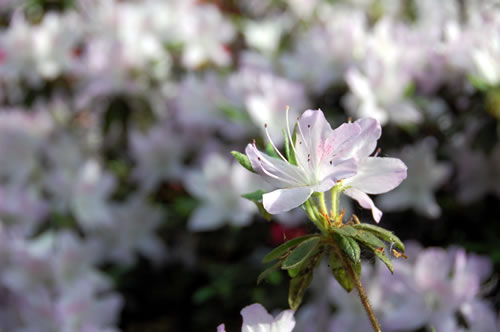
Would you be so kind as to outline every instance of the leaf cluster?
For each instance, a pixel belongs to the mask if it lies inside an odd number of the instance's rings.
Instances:
[[[339,227],[332,228],[328,234],[312,234],[292,239],[270,251],[263,259],[264,263],[276,262],[258,276],[258,283],[265,279],[274,271],[279,269],[286,270],[291,278],[288,298],[289,306],[295,311],[300,305],[304,295],[312,280],[314,270],[319,264],[324,256],[328,256],[329,263],[332,274],[342,287],[349,292],[355,287],[355,279],[359,280],[361,273],[361,249],[370,251],[378,258],[393,272],[393,267],[388,252],[392,252],[395,257],[404,257],[405,246],[400,239],[391,232],[381,227],[369,224],[360,223],[353,225],[343,225]]]

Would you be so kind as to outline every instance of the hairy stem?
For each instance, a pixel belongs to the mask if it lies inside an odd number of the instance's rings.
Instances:
[[[346,270],[354,282],[355,286],[357,290],[361,301],[372,325],[374,332],[382,332],[380,326],[378,322],[371,306],[369,302],[368,298],[360,280],[353,268],[348,258],[346,258],[342,251],[335,242],[334,249],[339,257],[341,257],[344,266]]]

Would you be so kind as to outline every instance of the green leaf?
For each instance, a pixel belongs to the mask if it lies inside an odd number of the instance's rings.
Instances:
[[[252,167],[249,159],[248,156],[237,151],[232,151],[231,153],[233,156],[240,164],[241,165],[248,170],[254,173],[256,173],[253,169]]]
[[[354,282],[349,274],[346,269],[343,263],[341,258],[336,254],[332,252],[329,257],[329,263],[332,274],[342,287],[348,292],[352,291],[354,287]],[[361,262],[351,265],[358,276],[359,279],[361,272]]]
[[[360,248],[358,244],[353,238],[347,237],[337,234],[336,239],[338,244],[342,250],[353,263],[359,263],[360,261],[360,252],[361,252]]]
[[[358,231],[351,226],[346,226],[348,225],[336,228],[332,228],[333,231],[343,236],[348,237],[354,237],[359,234],[359,231]]]
[[[402,241],[392,232],[381,227],[369,224],[363,224],[358,224],[354,225],[354,228],[370,232],[385,241],[392,243],[398,248],[404,252],[405,248],[405,247]]]
[[[302,242],[306,240],[311,238],[318,237],[318,235],[316,234],[309,234],[311,235],[307,235],[300,237],[295,238],[290,240],[275,248],[266,255],[263,259],[263,263],[267,263],[279,258],[280,257],[291,249],[291,248],[296,246]]]
[[[281,264],[281,262],[277,262],[264,270],[264,271],[260,273],[257,279],[257,284],[259,284],[265,279],[273,272],[279,269]]]
[[[394,271],[393,266],[391,260],[386,256],[384,252],[374,251],[374,253],[388,268],[391,272],[393,275]]]
[[[258,201],[256,202],[262,201],[263,194],[267,193],[266,192],[262,190],[258,190],[253,192],[241,195],[241,197],[245,198],[252,201]]]
[[[268,155],[275,158],[281,159],[277,153],[274,149],[273,145],[269,142],[266,145],[266,146],[265,150]]]
[[[291,146],[292,143],[290,142],[286,131],[284,129],[282,130],[285,141],[285,149],[286,157],[290,164],[297,165],[297,161],[296,160],[294,151],[292,147]]]
[[[313,278],[313,271],[309,269],[308,273],[301,274],[290,280],[289,293],[288,298],[288,302],[291,309],[297,310],[301,303],[304,295]]]
[[[282,269],[289,269],[297,267],[308,260],[319,246],[320,238],[318,237],[313,237],[301,242],[286,258],[283,262]]]
[[[374,250],[377,249],[381,248],[385,248],[385,243],[377,237],[371,233],[369,232],[364,231],[360,231],[353,237],[357,240],[370,248]]]

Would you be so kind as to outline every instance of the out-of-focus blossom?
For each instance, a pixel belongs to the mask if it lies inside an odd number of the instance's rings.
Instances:
[[[304,84],[314,93],[321,94],[332,84],[341,80],[346,69],[359,61],[364,52],[366,40],[366,18],[362,12],[355,11],[340,7],[333,6],[322,9],[322,23],[315,25],[298,35],[296,45],[292,53],[285,53],[282,58],[282,64],[286,76]]]
[[[407,167],[400,159],[374,156],[370,157],[376,147],[377,141],[381,135],[381,127],[377,120],[370,118],[364,118],[354,122],[360,126],[361,131],[354,141],[351,155],[357,161],[357,173],[353,176],[342,180],[342,185],[346,188],[342,192],[354,199],[364,208],[371,209],[374,220],[379,223],[383,213],[377,208],[371,199],[367,194],[381,194],[392,190],[401,184],[407,175]]]
[[[130,142],[132,155],[137,164],[133,172],[134,178],[138,180],[143,189],[150,190],[154,188],[160,181],[174,179],[180,176],[183,169],[182,160],[185,154],[184,152],[185,148],[182,143],[182,138],[175,134],[166,126],[159,125],[150,129],[147,133],[135,132],[130,132]]]
[[[4,79],[19,80],[25,79],[32,84],[39,85],[43,79],[54,79],[62,73],[71,71],[75,63],[74,51],[78,44],[82,26],[76,13],[70,11],[64,14],[47,13],[38,25],[32,25],[26,21],[22,14],[16,13],[11,20],[9,29],[0,34],[0,49],[4,55],[0,65],[0,71]]]
[[[1,110],[0,115],[0,181],[5,182],[19,184],[25,183],[39,165],[39,159],[41,144],[42,140],[48,135],[52,127],[52,123],[48,114],[44,112],[38,112],[31,114],[19,109],[10,109],[8,110]]]
[[[46,331],[59,329],[63,326],[66,331],[112,331],[122,304],[121,298],[110,291],[111,282],[93,268],[94,257],[93,249],[77,238],[74,234],[69,232],[55,233],[48,233],[34,240],[29,241],[6,233],[2,230],[2,253],[4,268],[0,280],[1,287],[4,291],[5,299],[0,305],[0,316],[8,318],[0,322],[0,328],[11,331]],[[9,314],[14,308],[16,315]]]
[[[467,255],[461,248],[452,248],[447,251],[440,248],[422,249],[417,243],[408,243],[410,260],[393,260],[395,272],[393,276],[382,264],[377,264],[374,269],[368,265],[364,265],[362,280],[374,310],[384,331],[411,331],[424,327],[433,327],[438,331],[479,331],[496,331],[495,315],[493,310],[482,297],[480,287],[490,275],[492,270],[491,262],[486,258],[474,255]],[[330,331],[345,330],[356,332],[369,330],[370,326],[359,299],[341,288],[332,278],[331,287],[331,299],[338,308],[331,321]],[[463,317],[468,328],[461,327],[458,317]],[[473,317],[474,312],[478,317]]]
[[[108,200],[115,187],[115,180],[113,176],[102,169],[98,162],[94,160],[88,160],[80,169],[74,184],[73,191],[71,194],[71,208],[81,226],[88,229],[103,226],[109,226],[113,221],[111,213],[109,209]]]
[[[400,186],[391,192],[379,197],[377,201],[381,208],[388,211],[394,211],[412,208],[417,212],[425,216],[432,218],[436,218],[440,215],[441,210],[434,197],[434,192],[448,179],[451,174],[451,165],[444,162],[438,162],[435,157],[436,141],[431,138],[427,138],[413,146],[409,146],[402,150],[399,156],[405,163],[408,167],[408,177]]]
[[[290,143],[295,153],[297,165],[292,164],[281,155],[281,159],[268,156],[259,151],[255,144],[248,144],[245,151],[251,163],[253,169],[258,173],[268,182],[277,189],[263,195],[263,206],[269,213],[274,214],[285,212],[301,205],[315,192],[325,192],[334,187],[337,181],[352,176],[356,174],[356,163],[354,159],[344,156],[351,148],[354,141],[361,130],[360,126],[355,123],[346,123],[332,131],[321,110],[306,110],[297,121],[296,141],[292,142],[289,125],[287,127]],[[270,144],[274,144],[270,139]]]
[[[297,83],[278,76],[269,71],[251,64],[245,64],[234,74],[230,77],[228,83],[235,94],[236,93],[249,114],[251,119],[264,135],[265,131],[264,125],[267,123],[270,134],[276,141],[280,145],[284,141],[282,129],[286,128],[285,115],[285,111],[288,104],[293,106],[290,112],[290,116],[294,119],[298,117],[300,110],[306,108],[308,103],[304,89],[301,85]]]
[[[92,233],[92,240],[99,249],[101,260],[109,262],[118,262],[125,265],[132,265],[136,260],[136,253],[148,258],[157,263],[161,262],[165,259],[166,248],[155,233],[165,218],[165,214],[163,210],[158,207],[148,203],[145,197],[139,196],[130,197],[127,201],[120,203],[115,203],[110,206],[110,211],[113,221],[113,225],[109,227],[99,229]]]
[[[237,226],[244,226],[249,224],[257,210],[256,206],[251,202],[241,197],[241,195],[258,189],[259,181],[258,177],[250,173],[244,169],[236,162],[231,163],[225,158],[217,154],[210,154],[203,163],[201,170],[193,170],[188,173],[185,178],[186,189],[196,198],[200,200],[200,205],[191,215],[188,222],[188,228],[193,231],[207,231],[216,229],[227,223]]]
[[[230,64],[231,60],[231,54],[226,45],[231,42],[235,35],[235,30],[233,26],[221,13],[215,6],[207,4],[199,4],[192,0],[189,0],[182,3],[177,20],[179,36],[178,37],[184,44],[182,59],[183,64],[189,69],[194,69],[207,62],[212,62],[220,66],[226,66]]]
[[[265,54],[271,55],[279,48],[282,35],[288,30],[291,22],[287,16],[283,15],[281,16],[271,17],[264,20],[254,21],[248,21],[245,23],[243,32],[247,43],[254,48]]]
[[[418,123],[422,121],[422,115],[411,101],[406,99],[405,92],[412,82],[411,71],[415,57],[409,57],[402,38],[396,39],[396,31],[400,35],[408,34],[406,28],[388,20],[383,20],[376,25],[369,41],[365,57],[359,69],[353,67],[346,72],[346,80],[351,92],[345,99],[345,103],[351,113],[358,117],[372,117],[376,119],[383,125],[389,122],[399,124]]]
[[[484,152],[462,147],[459,151],[457,160],[458,164],[458,176],[457,180],[459,186],[458,199],[464,203],[470,203],[479,200],[488,193],[494,193],[500,198],[500,174],[499,170],[500,160],[500,144],[497,143],[488,155]]]
[[[291,332],[295,326],[294,311],[292,310],[286,310],[280,313],[278,316],[274,317],[268,313],[266,309],[260,303],[256,303],[246,307],[241,310],[241,314],[243,318],[243,322],[241,332]],[[220,324],[217,329],[218,332],[225,332],[224,324]]]

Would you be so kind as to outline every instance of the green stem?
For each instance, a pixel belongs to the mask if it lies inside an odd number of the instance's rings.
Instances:
[[[328,215],[328,210],[326,205],[325,196],[324,192],[320,192],[318,196],[320,206],[320,210],[323,215]]]
[[[336,220],[337,217],[339,213],[338,208],[339,210],[339,201],[340,191],[336,188],[338,187],[334,187],[331,191],[331,206],[332,204],[331,210],[331,214],[332,218]]]
[[[333,241],[332,245],[337,254],[341,259],[346,270],[354,282],[356,288],[361,301],[372,325],[374,332],[382,332],[381,328],[377,320],[369,301],[363,286],[358,276],[354,270],[348,258],[346,258],[342,251],[335,241]]]
[[[327,233],[323,225],[320,219],[319,221],[316,215],[314,207],[312,205],[310,200],[307,200],[304,204],[305,208],[310,220],[319,228],[321,232],[325,234]]]

